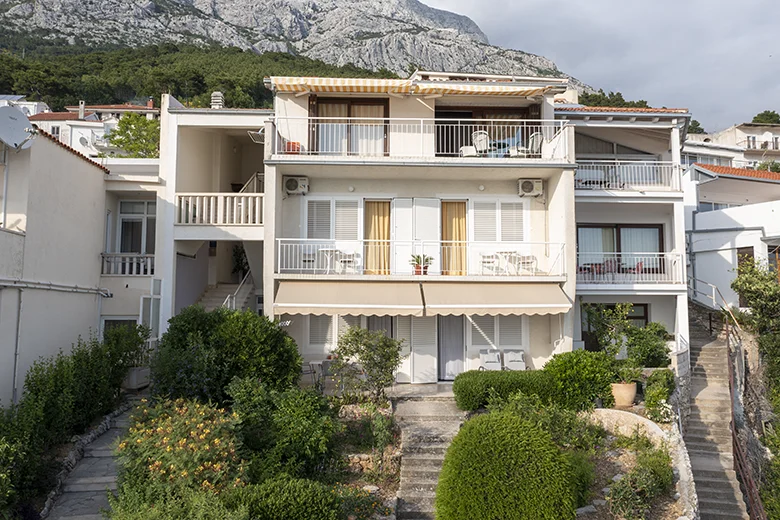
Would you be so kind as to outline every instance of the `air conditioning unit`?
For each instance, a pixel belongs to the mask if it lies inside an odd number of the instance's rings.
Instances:
[[[309,190],[309,179],[306,177],[284,177],[283,182],[286,193],[290,195],[305,195]]]
[[[518,193],[520,197],[537,197],[542,195],[544,191],[543,180],[539,179],[518,179]]]

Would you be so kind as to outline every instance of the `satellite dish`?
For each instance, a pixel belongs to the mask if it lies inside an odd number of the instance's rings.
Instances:
[[[247,131],[250,138],[255,144],[265,144],[265,137],[264,133],[266,128],[262,128],[257,131]]]
[[[0,141],[17,151],[26,149],[32,146],[32,140],[36,134],[34,127],[27,117],[19,110],[10,106],[4,106],[0,108]]]
[[[79,139],[79,143],[84,147],[89,147],[89,142],[86,137],[82,136]]]

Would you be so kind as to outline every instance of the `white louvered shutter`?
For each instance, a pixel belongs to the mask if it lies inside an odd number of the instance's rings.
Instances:
[[[358,200],[335,200],[335,240],[358,240],[358,226],[359,222],[358,215]]]
[[[495,336],[495,317],[491,316],[470,316],[469,319],[471,323],[471,338],[472,346],[477,347],[493,347],[496,345]]]
[[[411,378],[413,383],[433,383],[438,381],[437,366],[437,321],[435,316],[433,317],[416,317],[412,318],[412,376]]]
[[[331,200],[309,200],[307,208],[307,238],[312,239],[331,240]]]
[[[339,336],[346,332],[350,327],[359,327],[361,324],[361,317],[359,316],[340,315],[338,318],[338,332]]]
[[[401,353],[402,359],[401,363],[396,372],[396,381],[400,383],[407,383],[411,382],[411,352],[412,330],[412,318],[409,316],[399,316],[395,318],[396,326],[396,339],[403,341]]]
[[[501,203],[501,241],[520,242],[524,240],[524,225],[525,213],[524,215],[525,204],[519,202],[517,203]]]
[[[333,320],[331,316],[319,315],[311,315],[309,318],[309,343],[312,345],[322,346],[323,345],[327,346],[333,344]]]
[[[473,202],[473,209],[474,240],[478,242],[494,242],[497,238],[497,225],[496,202]]]
[[[502,348],[519,347],[523,347],[523,329],[522,316],[512,315],[507,316],[498,316],[499,334],[499,346]]]

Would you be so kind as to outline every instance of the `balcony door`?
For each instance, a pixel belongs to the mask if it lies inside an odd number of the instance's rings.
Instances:
[[[441,258],[442,274],[452,276],[463,276],[467,274],[467,201],[442,201],[441,206],[441,216],[442,220],[441,229]]]
[[[391,274],[390,264],[391,260],[391,201],[364,201],[364,274],[387,275]]]
[[[386,124],[384,120],[388,117],[389,107],[388,100],[362,99],[315,99],[310,109],[310,116],[317,118],[312,126],[312,139],[317,151],[321,155],[383,156],[387,154]]]
[[[662,255],[663,249],[663,225],[583,225],[578,227],[578,266],[580,271],[597,275],[622,272],[645,273],[659,273],[664,271]]]
[[[431,274],[437,274],[441,272],[441,200],[432,198],[397,198],[392,200],[392,219],[391,226],[393,245],[392,251],[393,273],[411,275],[415,273],[415,265],[412,261],[422,261],[422,267],[427,266],[426,273]]]

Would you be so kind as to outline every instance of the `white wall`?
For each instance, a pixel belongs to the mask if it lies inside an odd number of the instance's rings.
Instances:
[[[31,148],[17,152],[8,153],[9,160],[8,173],[8,199],[6,207],[7,222],[2,225],[7,229],[23,232],[27,229],[28,207],[28,196],[30,185],[31,158],[33,153]],[[2,186],[0,186],[0,198],[2,198]],[[43,138],[35,141],[43,141]]]
[[[0,277],[13,278],[21,278],[23,270],[24,252],[25,237],[22,234],[0,228]]]
[[[699,201],[703,201],[738,204],[752,204],[780,200],[780,183],[774,183],[724,178],[720,178],[699,185]]]
[[[214,169],[214,160],[215,134],[202,130],[187,128],[179,128],[178,151],[176,162],[176,183],[175,188],[176,192],[212,192],[216,187],[216,177]]]
[[[176,283],[175,306],[174,315],[179,313],[181,309],[195,303],[206,289],[208,280],[208,267],[209,263],[208,248],[209,250],[208,242],[204,242],[193,259],[182,255],[176,255],[176,273],[177,279]]]
[[[100,286],[109,290],[113,296],[103,300],[101,312],[102,317],[119,316],[138,316],[140,311],[140,301],[141,297],[150,294],[151,282],[151,277],[145,276],[101,276]]]

